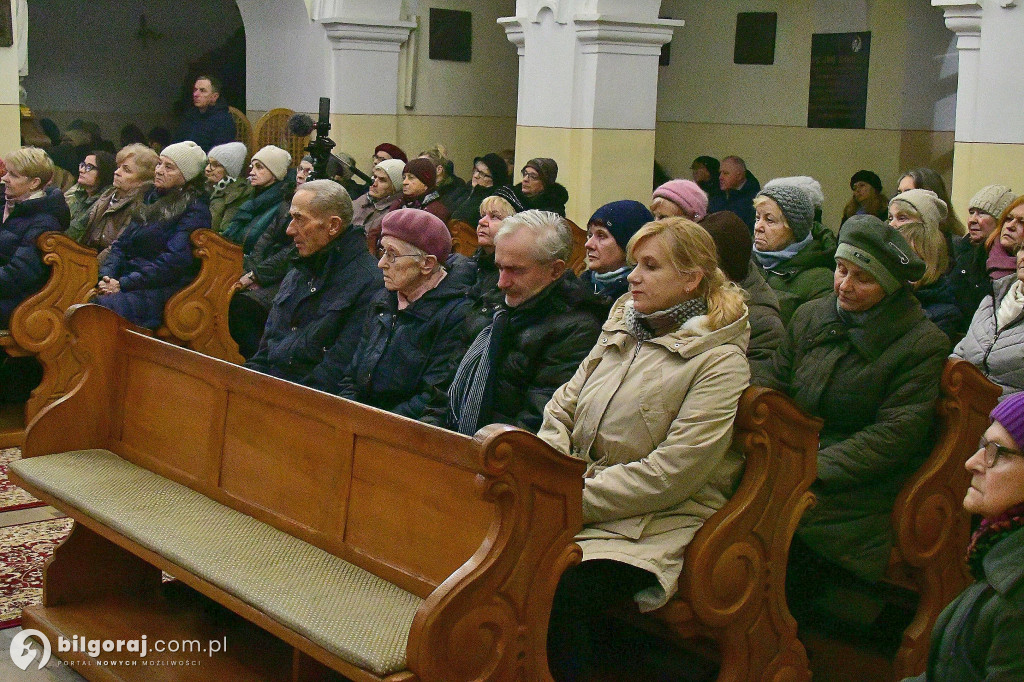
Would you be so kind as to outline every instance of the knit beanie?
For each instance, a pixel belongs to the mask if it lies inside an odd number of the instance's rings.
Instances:
[[[252,156],[252,161],[259,160],[274,176],[278,180],[284,179],[292,160],[291,154],[285,150],[273,145],[267,145],[261,149]]]
[[[497,196],[507,201],[512,207],[516,213],[524,211],[526,209],[513,189],[505,185],[497,187],[492,196]]]
[[[402,184],[403,172],[407,162],[395,158],[379,162],[374,168],[374,170],[379,169],[386,173],[391,183],[394,190],[400,191]]]
[[[842,226],[839,235],[839,245],[834,256],[837,260],[841,258],[857,265],[871,273],[887,294],[891,294],[909,281],[918,281],[924,274],[927,265],[913,250],[899,232],[873,215],[861,214],[850,217]]]
[[[407,163],[404,167],[403,174],[408,173],[413,175],[421,181],[426,187],[428,192],[432,191],[436,186],[436,168],[434,162],[427,158],[415,158]]]
[[[541,181],[545,187],[549,187],[555,183],[557,179],[558,167],[556,162],[550,158],[539,157],[530,160],[524,166],[522,170],[524,171],[528,168],[532,168],[539,174]]]
[[[691,165],[691,169],[696,165],[703,165],[708,171],[713,181],[717,183],[720,170],[720,163],[718,159],[714,157],[704,155],[696,158]]]
[[[719,211],[705,217],[700,224],[712,237],[716,245],[720,267],[729,279],[734,282],[742,282],[748,275],[753,244],[749,228],[733,211]]]
[[[390,236],[412,245],[437,258],[438,262],[443,265],[451,253],[452,244],[451,235],[443,221],[434,215],[423,210],[408,208],[401,208],[388,213],[383,217],[381,236]]]
[[[375,148],[374,153],[383,152],[388,154],[394,160],[400,160],[404,163],[409,162],[406,154],[402,149],[395,145],[390,143],[382,143]]]
[[[694,181],[682,179],[674,179],[663,184],[654,191],[653,198],[663,198],[681,208],[688,214],[694,216],[694,221],[701,221],[707,214],[708,196]]]
[[[780,182],[774,183],[769,181],[757,196],[765,196],[775,201],[783,213],[787,223],[793,234],[796,242],[801,242],[809,235],[813,224],[815,208],[810,194],[802,186]]]
[[[1001,185],[990,185],[979,190],[969,202],[968,209],[974,208],[984,212],[994,217],[999,218],[1005,210],[1016,198],[1011,188]]]
[[[613,237],[617,245],[624,251],[633,235],[645,224],[653,221],[654,217],[647,207],[635,200],[621,200],[601,206],[589,220],[588,225],[599,225],[605,227]]]
[[[771,180],[765,184],[764,188],[767,189],[779,184],[784,184],[798,186],[804,189],[810,196],[815,209],[820,210],[823,206],[825,199],[821,184],[815,178],[808,176],[791,176],[776,178]]]
[[[940,229],[940,224],[946,219],[948,212],[947,204],[938,197],[936,193],[930,190],[922,189],[911,189],[897,195],[890,200],[890,207],[894,201],[903,201],[912,206],[920,215],[925,226],[932,229]]]
[[[882,183],[879,176],[874,172],[867,170],[859,170],[850,178],[850,185],[851,191],[857,182],[865,182],[874,188],[877,193],[882,193]]]
[[[1024,448],[1024,392],[1018,392],[1008,396],[996,405],[990,414],[993,421],[998,421],[1013,438],[1018,449]]]
[[[474,159],[474,168],[477,163],[481,163],[487,167],[492,179],[494,188],[509,184],[508,168],[507,164],[503,158],[497,154],[490,153]]]
[[[224,167],[228,177],[234,178],[238,178],[241,174],[244,168],[247,153],[247,149],[244,143],[235,141],[213,147],[208,154],[209,158],[218,162]]]
[[[201,174],[204,170],[207,162],[206,154],[194,141],[184,141],[168,145],[159,154],[170,159],[182,173],[186,182],[190,181]]]

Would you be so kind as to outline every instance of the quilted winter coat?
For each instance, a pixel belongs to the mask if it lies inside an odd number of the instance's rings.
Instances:
[[[997,280],[993,285],[993,295],[986,297],[976,312],[965,337],[961,340],[953,351],[953,355],[967,360],[979,368],[987,378],[1001,387],[1004,396],[1024,390],[1024,314],[1019,315],[1002,328],[997,328],[996,312],[1011,286],[1018,280],[1015,274]]]
[[[69,225],[70,213],[63,195],[59,189],[51,188],[39,197],[22,202],[13,206],[6,221],[0,224],[0,329],[6,328],[12,312],[23,300],[43,287],[48,277],[49,272],[36,245],[36,240],[43,232],[52,231],[63,232]]]
[[[135,324],[155,330],[162,323],[164,304],[191,281],[198,271],[198,264],[194,259],[190,237],[194,230],[210,227],[210,211],[199,190],[186,186],[161,193],[157,190],[152,191],[132,220],[114,243],[99,271],[100,278],[107,276],[120,282],[120,292],[97,297],[94,302],[112,310]]]
[[[638,344],[623,318],[632,301],[627,293],[615,303],[597,343],[570,381],[557,390],[546,407],[539,436],[561,452],[587,461],[583,497],[583,531],[576,537],[586,560],[611,558],[654,573],[659,583],[634,595],[642,611],[652,610],[665,604],[676,590],[685,548],[705,521],[725,504],[735,489],[742,470],[742,454],[730,448],[739,398],[749,383],[749,370],[745,354],[750,332],[746,311],[739,319],[713,332],[706,327],[707,316],[693,317],[674,332]]]
[[[818,476],[811,489],[818,499],[817,505],[806,512],[796,533],[817,554],[874,583],[883,576],[892,546],[890,516],[899,490],[930,452],[935,402],[950,341],[927,317],[906,286],[872,307],[857,325],[838,314],[836,294],[804,304],[797,310],[788,328],[789,338],[775,356],[766,374],[756,373],[752,382],[787,392],[802,410],[823,419],[818,456]]]

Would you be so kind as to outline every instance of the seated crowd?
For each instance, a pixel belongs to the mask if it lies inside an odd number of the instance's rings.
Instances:
[[[195,229],[210,228],[241,247],[245,262],[229,311],[230,329],[250,369],[471,436],[487,424],[508,423],[535,433],[558,451],[584,460],[582,564],[564,573],[555,596],[547,642],[556,679],[590,679],[596,645],[591,624],[615,601],[634,599],[643,612],[663,606],[675,592],[686,547],[702,524],[728,501],[743,470],[742,454],[730,447],[740,394],[751,384],[778,389],[822,424],[814,507],[805,513],[791,549],[787,587],[791,608],[799,621],[841,608],[845,591],[862,587],[870,611],[892,547],[890,516],[901,487],[924,461],[936,436],[934,412],[944,360],[951,355],[969,360],[1004,391],[981,448],[966,464],[974,479],[964,507],[984,517],[971,548],[971,566],[980,580],[943,613],[926,680],[1019,679],[1024,668],[1018,653],[1024,633],[1020,564],[1024,545],[1024,398],[1024,313],[1024,199],[1000,184],[981,188],[967,205],[968,225],[959,223],[939,174],[918,168],[900,178],[898,194],[887,200],[879,175],[862,169],[853,175],[841,226],[822,222],[824,193],[813,177],[779,177],[762,185],[738,156],[697,158],[691,179],[674,179],[655,188],[647,205],[627,198],[599,207],[586,224],[585,272],[569,269],[574,227],[563,218],[568,195],[552,158],[531,158],[514,187],[507,155],[491,152],[475,158],[470,183],[458,178],[443,146],[410,158],[391,142],[376,147],[370,185],[311,178],[311,157],[294,166],[290,152],[269,144],[251,156],[238,141],[204,147],[185,139],[154,150],[135,141],[115,153],[90,149],[79,164],[76,184],[62,192],[50,155],[25,146],[2,159],[5,202],[0,237],[0,328],[5,328],[15,307],[44,283],[47,274],[35,241],[43,231],[60,231],[100,253],[95,302],[146,328],[158,328],[166,303],[199,269],[189,241]],[[33,360],[0,355],[0,401],[22,402],[40,378]],[[470,258],[454,253],[448,220],[476,223],[477,249]],[[943,652],[970,640],[971,678]]]

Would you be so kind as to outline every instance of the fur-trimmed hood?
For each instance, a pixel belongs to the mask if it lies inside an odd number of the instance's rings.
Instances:
[[[155,188],[147,194],[142,204],[134,210],[133,220],[142,223],[174,221],[182,215],[189,206],[197,201],[208,202],[208,196],[202,183],[190,182],[162,193]]]

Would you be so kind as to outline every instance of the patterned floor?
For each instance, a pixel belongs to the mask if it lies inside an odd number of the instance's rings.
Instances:
[[[43,506],[44,504],[10,482],[7,478],[7,468],[10,463],[20,458],[20,448],[15,448],[0,449],[0,513],[4,512]]]

